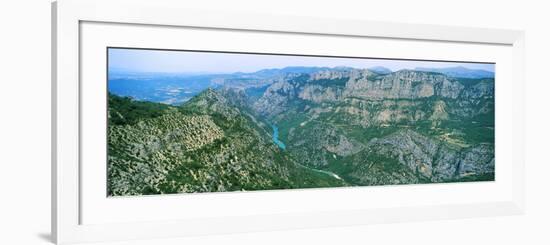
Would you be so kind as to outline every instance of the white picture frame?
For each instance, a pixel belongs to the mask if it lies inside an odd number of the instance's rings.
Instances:
[[[343,20],[290,16],[272,16],[247,13],[198,11],[187,9],[185,2],[169,0],[154,1],[150,0],[117,1],[99,0],[60,0],[52,4],[52,199],[52,237],[57,244],[85,242],[159,238],[211,234],[364,224],[370,224],[520,214],[524,212],[524,105],[524,32],[517,30],[505,30],[351,20]],[[82,113],[81,98],[82,27],[82,23],[108,23],[150,26],[179,27],[215,30],[235,30],[249,32],[284,33],[349,38],[375,38],[393,40],[412,40],[504,46],[511,51],[509,78],[515,85],[513,91],[505,96],[513,95],[514,103],[510,104],[510,130],[507,136],[510,146],[510,175],[503,195],[488,201],[470,201],[443,204],[439,203],[415,205],[394,205],[386,208],[374,207],[349,209],[318,210],[311,212],[267,212],[263,214],[232,216],[220,215],[167,220],[111,222],[88,224],[82,222],[83,195],[81,178],[84,170],[80,165]],[[273,192],[265,192],[263,196],[280,195]]]

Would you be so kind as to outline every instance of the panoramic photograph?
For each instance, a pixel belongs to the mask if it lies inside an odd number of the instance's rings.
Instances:
[[[495,63],[417,60],[299,55],[295,54],[270,54],[124,48],[107,48],[107,196],[124,196],[319,188],[490,181],[495,179],[495,102],[494,97]]]

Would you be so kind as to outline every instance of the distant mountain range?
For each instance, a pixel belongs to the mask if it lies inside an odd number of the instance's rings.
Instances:
[[[332,69],[328,67],[313,67],[295,66],[291,66],[283,68],[263,69],[256,72],[250,73],[252,74],[263,77],[267,77],[276,76],[282,75],[290,73],[305,73],[307,74],[317,72],[323,70]],[[245,73],[236,73],[239,74],[247,74]]]
[[[267,77],[292,73],[307,74],[315,73],[321,71],[348,71],[356,69],[356,68],[344,66],[330,67],[314,67],[294,66],[290,66],[290,67],[270,69],[265,69],[249,74],[259,75],[257,76]],[[382,75],[392,73],[392,70],[382,66],[373,66],[366,69],[371,71]],[[243,75],[248,73],[232,73],[234,74]]]
[[[441,73],[451,77],[458,78],[467,78],[471,79],[488,78],[494,78],[495,75],[494,72],[478,69],[471,69],[460,66],[456,66],[458,67],[440,68],[429,68],[419,67],[415,68],[415,70],[420,71],[424,71]]]
[[[343,66],[331,68],[329,67],[315,67],[293,66],[288,67],[271,69],[265,69],[251,73],[234,73],[231,75],[251,75],[264,78],[269,77],[278,76],[291,73],[298,73],[309,74],[324,71],[349,71],[357,68]],[[413,70],[440,73],[444,74],[450,77],[457,78],[479,79],[480,78],[494,78],[494,72],[480,69],[471,69],[460,66],[455,67],[439,68],[418,67]],[[367,70],[374,72],[381,75],[385,75],[394,72],[388,68],[381,66],[368,67]]]

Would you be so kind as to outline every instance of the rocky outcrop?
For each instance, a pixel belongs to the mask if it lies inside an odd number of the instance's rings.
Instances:
[[[439,100],[434,103],[433,107],[432,114],[429,118],[429,119],[432,123],[433,128],[434,127],[438,126],[441,122],[449,119],[449,115],[446,110],[446,105],[444,101]]]
[[[435,182],[448,181],[471,175],[478,175],[490,173],[494,173],[494,146],[487,144],[482,144],[461,150],[455,150],[445,145],[442,141],[427,137],[411,130],[403,130],[384,138],[372,140],[367,147],[373,152],[380,155],[384,155],[398,160],[398,162],[407,167],[414,173],[418,174],[424,178]]]
[[[324,79],[332,80],[337,79],[346,78],[350,77],[350,71],[343,71],[328,69],[330,70],[324,70],[313,73],[310,76],[310,80],[312,81]]]
[[[288,148],[296,158],[300,160],[303,164],[317,167],[326,166],[329,162],[331,158],[349,156],[358,153],[364,147],[361,143],[353,139],[347,137],[334,127],[327,125],[311,122],[311,124],[305,129],[299,126],[290,130],[287,141],[292,142]]]
[[[312,101],[316,103],[328,102],[333,101],[337,101],[342,95],[342,91],[338,89],[330,87],[326,88],[318,85],[310,85],[306,86],[299,91],[298,98],[305,100]]]
[[[457,99],[460,94],[464,90],[464,86],[457,81],[453,80],[442,74],[407,70],[400,71],[384,75],[379,75],[367,70],[354,69],[347,71],[342,71],[324,70],[308,75],[303,75],[308,78],[301,82],[293,82],[289,79],[273,83],[266,91],[262,97],[256,104],[258,111],[265,112],[272,112],[269,103],[279,106],[284,105],[284,100],[300,99],[307,100],[317,103],[326,102],[335,102],[344,100],[348,98],[356,98],[366,100],[411,99],[437,97],[445,99]],[[468,89],[464,95],[471,98],[476,98],[490,92],[490,84],[488,85],[478,85]],[[335,86],[331,86],[327,80],[340,81],[344,79],[345,83],[343,87]],[[316,81],[324,81],[320,84]]]
[[[436,142],[413,131],[409,130],[405,130],[381,139],[375,139],[369,143],[369,148],[373,151],[380,155],[385,155],[398,160],[398,162],[408,167],[412,171],[421,175],[427,178],[431,178],[433,174],[433,156],[439,151],[439,144]]]
[[[347,70],[323,70],[310,74],[296,75],[282,80],[273,84],[268,88],[260,99],[255,102],[253,106],[258,113],[265,116],[272,117],[285,111],[292,101],[301,100],[312,102],[319,105],[326,103],[337,104],[336,109],[348,113],[351,123],[366,126],[374,126],[389,123],[395,123],[405,121],[414,122],[429,119],[435,126],[455,115],[462,117],[471,117],[492,111],[493,107],[491,103],[494,95],[494,82],[490,80],[465,85],[457,80],[438,73],[409,70],[403,70],[383,75],[364,69],[349,69]],[[349,101],[360,101],[368,106],[359,106]]]
[[[266,116],[275,115],[280,113],[284,111],[289,101],[296,97],[298,92],[296,89],[295,85],[286,80],[282,80],[272,84],[264,93],[264,94],[259,100],[254,103],[254,107],[257,112],[262,115]]]
[[[431,97],[435,95],[446,98],[457,98],[463,87],[459,82],[449,80],[445,75],[413,71],[406,70],[400,71],[377,77],[374,80],[367,77],[363,77],[359,79],[351,79],[346,85],[345,95],[371,100],[378,99],[410,99]]]
[[[494,149],[493,145],[486,144],[482,144],[471,148],[461,154],[460,160],[457,160],[459,164],[457,170],[457,175],[461,177],[472,175],[484,174],[489,173],[494,173],[495,169]]]
[[[463,91],[462,97],[466,99],[475,99],[490,98],[494,97],[494,83],[490,80],[482,80],[482,81],[468,88]]]

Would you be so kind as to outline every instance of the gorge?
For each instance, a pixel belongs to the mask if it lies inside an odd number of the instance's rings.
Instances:
[[[362,69],[347,67],[288,67],[248,73],[212,75],[202,77],[186,77],[170,84],[171,90],[162,88],[126,91],[136,91],[117,95],[117,90],[110,90],[108,113],[109,127],[108,183],[110,195],[135,195],[173,193],[282,189],[480,181],[494,181],[495,162],[494,155],[494,74],[466,69],[429,70],[425,69],[391,71],[387,69]],[[193,95],[188,97],[186,84],[193,84]],[[114,80],[108,85],[118,89],[129,84],[120,85]],[[165,101],[171,97],[178,98],[171,103]],[[171,96],[160,94],[162,91],[170,91]],[[192,80],[204,83],[186,82]]]

